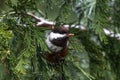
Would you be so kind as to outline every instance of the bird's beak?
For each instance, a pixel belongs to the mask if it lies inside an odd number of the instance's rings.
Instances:
[[[67,35],[70,37],[74,36],[74,34],[70,33]]]

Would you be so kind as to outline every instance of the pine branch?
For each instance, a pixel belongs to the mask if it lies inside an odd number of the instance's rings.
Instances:
[[[50,21],[41,17],[39,17],[29,12],[24,15],[31,16],[34,20],[35,18],[37,25],[36,23],[36,27],[42,27],[40,26],[46,27],[52,29],[53,29],[56,23],[52,21]],[[120,35],[118,32],[117,34],[115,33],[111,30],[106,29],[104,28],[103,30],[106,35],[108,36],[118,38],[116,39],[120,40]],[[66,27],[75,28],[82,30],[87,30],[87,28],[85,26],[81,25],[72,25],[66,24],[62,26]],[[11,15],[15,14],[15,12],[10,12],[9,15]],[[5,16],[7,15],[3,15],[3,17]]]
[[[53,26],[55,26],[55,22],[49,21],[43,18],[38,17],[30,13],[28,13],[26,14],[32,17],[37,21],[38,21],[36,25],[38,27],[42,26],[49,27],[49,28]],[[116,39],[120,40],[120,34],[118,33],[116,34],[112,31],[104,28],[103,30],[106,35],[108,36],[118,38]],[[81,25],[64,25],[62,26],[67,27],[76,28],[82,30],[86,30],[87,28],[85,26]]]

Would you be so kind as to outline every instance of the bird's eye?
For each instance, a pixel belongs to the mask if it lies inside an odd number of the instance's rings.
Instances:
[[[63,28],[57,28],[52,31],[55,33],[65,34],[69,33],[68,30],[67,30]]]
[[[61,31],[58,33],[63,34],[69,33],[63,30],[59,30]]]

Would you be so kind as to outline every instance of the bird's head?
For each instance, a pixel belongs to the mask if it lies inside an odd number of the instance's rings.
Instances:
[[[68,42],[69,37],[74,36],[74,34],[69,33],[69,28],[65,27],[61,27],[57,28],[54,28],[50,34],[49,37],[50,41],[54,44],[58,46],[59,46],[63,47],[67,45],[67,40]]]

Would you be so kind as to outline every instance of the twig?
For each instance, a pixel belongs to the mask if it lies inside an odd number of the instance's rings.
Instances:
[[[28,16],[30,16],[36,20],[37,22],[36,26],[38,27],[38,26],[51,27],[55,25],[55,22],[50,21],[46,20],[43,18],[41,18],[30,13],[27,13]]]

